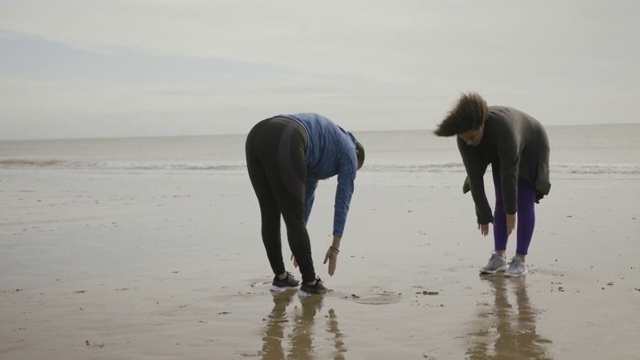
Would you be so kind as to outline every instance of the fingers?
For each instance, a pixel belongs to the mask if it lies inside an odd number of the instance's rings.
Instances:
[[[514,229],[514,226],[509,226],[507,229],[507,236],[510,236],[512,233]]]
[[[515,228],[516,222],[516,214],[507,214],[507,236],[511,235],[511,234]]]
[[[337,253],[336,253],[330,249],[326,253],[323,264],[327,264],[328,261],[328,275],[333,276],[335,272],[337,261]]]
[[[333,254],[329,260],[328,272],[330,276],[332,276],[334,275],[337,263],[337,255],[335,254]]]
[[[336,253],[330,249],[329,249],[326,254],[323,261],[323,265],[328,263],[328,274],[332,277],[335,272],[335,271],[337,264],[337,253]],[[296,269],[298,265],[296,261],[294,256],[292,254],[291,259]]]
[[[478,228],[483,236],[487,236],[489,232],[489,224],[478,224]]]
[[[323,264],[325,264],[329,261],[330,261],[332,253],[331,252],[329,248],[325,254],[325,255],[324,259]]]

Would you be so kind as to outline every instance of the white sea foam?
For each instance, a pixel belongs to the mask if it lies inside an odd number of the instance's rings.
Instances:
[[[175,137],[19,141],[0,141],[0,169],[24,168],[71,169],[98,171],[175,171],[224,173],[246,171],[244,155],[244,135],[220,135],[216,136],[189,136]],[[640,145],[636,140],[640,135],[640,125],[608,125],[604,126],[578,126],[549,128],[549,135],[552,145],[550,170],[552,175],[609,175],[640,176]],[[371,132],[355,134],[365,146],[367,158],[362,172],[418,173],[461,173],[465,172],[454,138],[438,138],[427,130],[413,131]]]
[[[97,162],[85,161],[68,161],[56,159],[5,159],[0,161],[0,168],[41,168],[91,170],[118,170],[141,171],[191,171],[230,172],[246,171],[246,165],[240,162],[234,163],[190,162],[166,162],[106,161]],[[602,164],[580,163],[568,163],[566,164],[551,164],[550,169],[552,174],[615,175],[623,175],[640,176],[640,165],[632,164]],[[379,164],[368,164],[360,171],[369,172],[408,173],[465,173],[463,163],[451,163]],[[490,172],[490,167],[486,170]]]

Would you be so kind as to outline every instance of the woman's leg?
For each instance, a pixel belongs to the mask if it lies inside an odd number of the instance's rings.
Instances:
[[[262,152],[267,151],[274,151],[261,144],[262,135],[267,125],[267,119],[257,124],[250,132],[246,140],[245,149],[247,167],[251,183],[258,199],[261,215],[261,233],[262,239],[272,271],[277,276],[285,272],[285,268],[281,248],[280,217],[280,209],[271,184],[268,177],[267,172],[258,155]],[[261,145],[259,151],[257,148],[260,143]]]
[[[315,281],[316,276],[313,264],[310,240],[305,221],[305,191],[307,164],[306,159],[307,136],[303,128],[290,120],[288,120],[288,124],[281,136],[278,157],[280,182],[276,193],[278,197],[283,217],[287,230],[287,237],[290,249],[293,254],[300,269],[303,281],[309,283]]]
[[[274,208],[278,207],[278,219],[277,250],[279,258],[282,259],[279,228],[281,214],[287,228],[287,235],[289,246],[301,271],[303,282],[313,282],[315,278],[309,237],[304,219],[304,210],[306,171],[306,153],[307,140],[305,130],[289,119],[273,118],[268,120],[255,138],[254,154],[262,168],[270,189],[270,195],[262,195],[261,209],[266,209],[267,215],[263,215],[263,239],[269,258],[277,261],[278,257],[274,254],[276,243],[273,239],[266,237],[273,237],[274,218],[270,217]],[[279,264],[272,264],[272,268],[279,269]],[[284,264],[281,271],[284,272]],[[258,195],[260,201],[261,195]]]
[[[496,162],[492,164],[492,172],[495,191],[495,199],[496,197],[494,212],[494,241],[495,251],[504,257],[504,255],[507,245],[508,235],[507,237],[506,214],[504,208],[499,170],[499,164]]]
[[[516,254],[524,258],[527,254],[534,230],[535,224],[535,207],[536,193],[534,187],[526,181],[519,179],[518,188],[518,202],[517,225],[517,245]]]

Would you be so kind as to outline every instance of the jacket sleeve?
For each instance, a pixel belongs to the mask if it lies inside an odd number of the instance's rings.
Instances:
[[[470,189],[475,205],[475,208],[478,224],[487,224],[493,221],[492,211],[487,198],[484,185],[484,176],[488,164],[487,160],[480,156],[478,152],[473,150],[473,148],[465,144],[463,140],[458,137],[457,142],[467,174],[467,178],[463,187],[463,192],[467,193]]]
[[[349,210],[351,198],[354,191],[354,183],[356,175],[356,164],[355,155],[353,156],[343,156],[340,161],[340,168],[338,174],[338,182],[334,206],[333,235],[341,237],[343,234],[347,216]]]
[[[519,168],[521,148],[521,142],[518,134],[513,131],[499,133],[494,140],[497,150],[500,166],[501,187],[504,209],[507,214],[513,214],[517,213],[518,188]]]

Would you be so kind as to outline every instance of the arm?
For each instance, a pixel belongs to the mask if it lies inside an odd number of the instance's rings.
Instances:
[[[305,224],[308,222],[314,201],[315,197],[315,191],[318,185],[318,180],[314,179],[307,179],[305,193]]]
[[[500,164],[501,190],[506,214],[515,214],[517,210],[518,179],[519,175],[520,149],[520,140],[516,133],[511,131],[507,132],[502,132],[496,136],[495,141]]]
[[[344,229],[352,195],[354,191],[354,182],[356,175],[356,165],[355,154],[353,157],[345,156],[340,160],[340,168],[338,174],[338,182],[334,205],[334,213],[333,232],[334,237],[342,238]]]
[[[337,264],[337,256],[339,252],[340,244],[350,203],[354,189],[354,182],[356,174],[356,162],[354,157],[350,157],[342,159],[338,176],[338,184],[336,194],[334,209],[334,225],[332,245],[328,249],[325,255],[323,264],[329,263],[328,268],[329,275],[333,277]]]
[[[484,185],[484,174],[488,165],[487,160],[482,158],[473,148],[465,144],[463,140],[459,138],[457,140],[458,145],[468,177],[467,177],[469,188],[471,191],[475,206],[478,224],[487,224],[493,221],[492,211],[486,196]]]
[[[505,208],[507,227],[507,236],[510,236],[516,225],[516,218],[518,195],[518,182],[519,172],[520,150],[520,143],[519,138],[513,130],[509,129],[510,130],[499,134],[495,140],[497,150],[500,163],[500,168],[501,188],[504,210]]]

